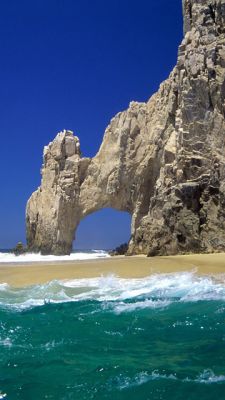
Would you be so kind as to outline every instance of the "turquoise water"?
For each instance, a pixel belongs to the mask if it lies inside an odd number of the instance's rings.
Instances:
[[[6,285],[0,285],[0,397],[9,400],[73,399],[160,400],[179,399],[200,400],[225,399],[225,289],[224,276],[217,280],[210,278],[199,278],[193,273],[180,274],[156,275],[148,278],[131,280],[112,277],[61,282],[54,281],[46,285],[31,287],[24,289],[13,289]]]

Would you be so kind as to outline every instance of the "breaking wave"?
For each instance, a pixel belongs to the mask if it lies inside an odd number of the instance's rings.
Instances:
[[[179,377],[176,373],[172,374],[159,373],[157,370],[150,373],[146,371],[141,372],[135,375],[133,378],[124,376],[120,376],[116,378],[114,383],[120,391],[133,387],[138,386],[145,384],[150,381],[161,380],[166,380],[179,381],[185,383],[192,382],[200,384],[216,384],[225,382],[225,375],[215,375],[213,371],[209,369],[210,370],[205,370],[195,378],[191,378],[187,377],[183,379]]]
[[[62,256],[48,255],[42,255],[39,253],[28,253],[16,256],[15,254],[8,252],[0,252],[0,263],[18,263],[41,262],[56,262],[88,260],[111,257],[106,251],[102,250],[92,250],[90,251],[83,251],[85,252],[78,251],[74,252],[69,255]]]
[[[74,302],[92,300],[99,302],[106,309],[114,311],[115,313],[130,312],[140,309],[153,308],[164,308],[175,302],[191,302],[217,300],[225,301],[225,276],[222,275],[216,278],[208,276],[199,276],[192,272],[184,272],[180,273],[160,274],[152,275],[148,277],[137,279],[124,279],[113,275],[104,277],[79,279],[59,281],[55,280],[45,284],[30,286],[22,288],[14,288],[4,283],[0,285],[0,305],[7,306],[19,309],[25,309],[30,307],[39,306],[50,303]]]

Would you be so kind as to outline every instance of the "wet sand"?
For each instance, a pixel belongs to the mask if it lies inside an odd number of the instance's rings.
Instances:
[[[60,262],[56,263],[51,262],[47,263],[7,264],[0,264],[0,283],[7,283],[15,287],[21,287],[29,285],[40,284],[56,279],[55,280],[88,278],[108,275],[113,274],[123,278],[140,278],[157,273],[169,273],[181,271],[189,271],[194,270],[199,274],[208,274],[212,275],[225,273],[225,253],[217,254],[198,254],[177,256],[159,257],[147,258],[146,256],[116,257],[87,261]]]

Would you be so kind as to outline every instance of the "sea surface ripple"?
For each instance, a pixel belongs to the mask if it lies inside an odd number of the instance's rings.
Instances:
[[[52,281],[46,284],[20,288],[14,288],[4,284],[0,284],[0,345],[1,351],[0,374],[0,399],[30,399],[34,400],[49,399],[74,399],[159,400],[184,399],[225,400],[225,276],[199,276],[194,272],[158,274],[139,279],[123,279],[115,276],[59,281]]]

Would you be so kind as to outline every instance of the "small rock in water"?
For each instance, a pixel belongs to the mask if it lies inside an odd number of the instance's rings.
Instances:
[[[125,244],[122,244],[114,249],[115,250],[113,250],[108,253],[112,256],[119,255],[125,255],[127,252],[128,248],[128,244],[127,243],[123,243]]]
[[[13,248],[13,253],[16,255],[20,255],[26,253],[27,251],[26,247],[24,246],[22,242],[18,242],[14,249]]]

